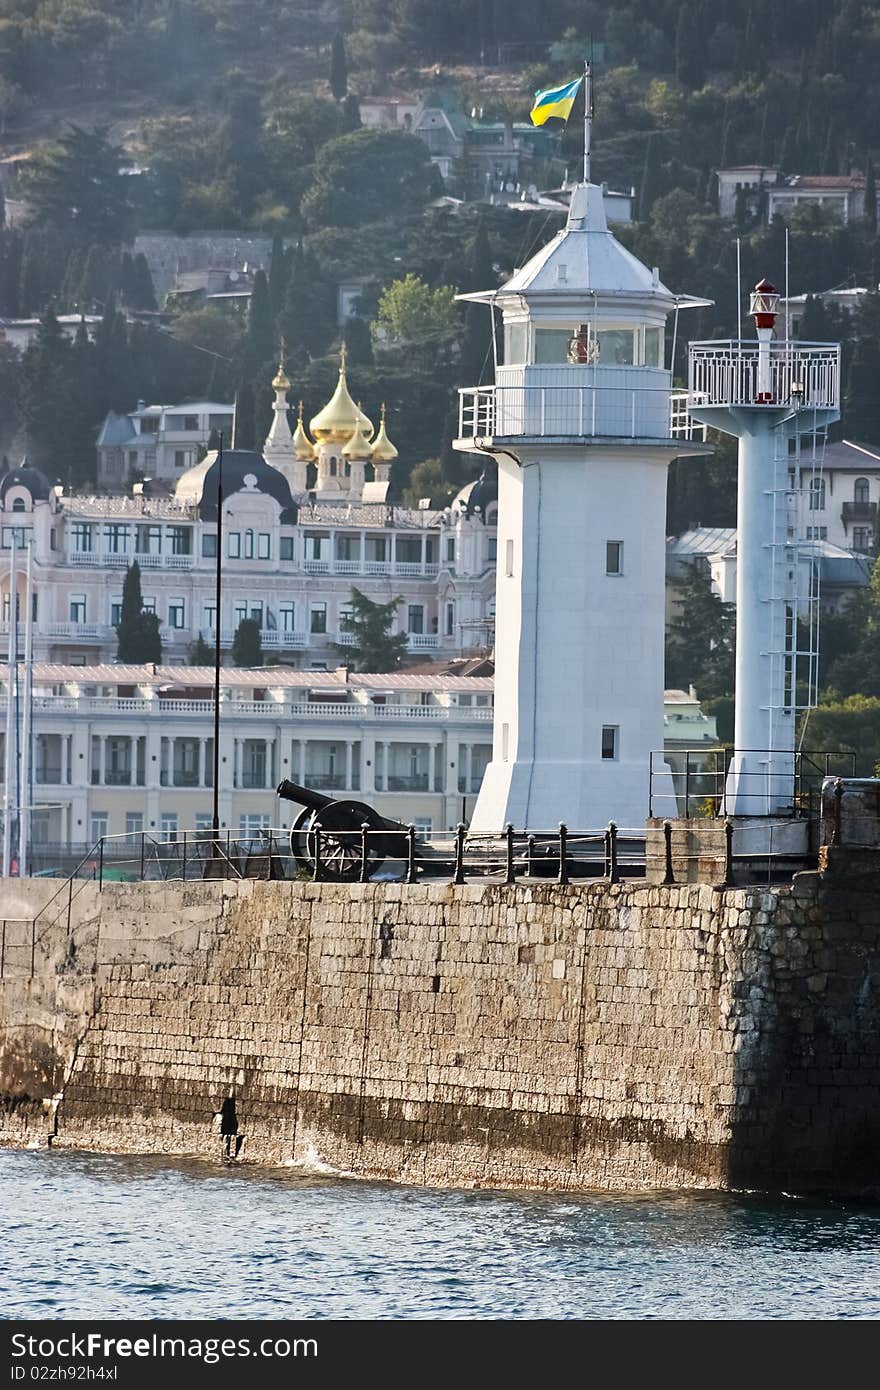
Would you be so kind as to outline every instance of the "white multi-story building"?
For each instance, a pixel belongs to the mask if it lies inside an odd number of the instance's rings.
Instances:
[[[312,672],[270,667],[257,670],[221,669],[219,815],[223,827],[247,836],[291,824],[297,809],[274,795],[278,782],[285,778],[335,797],[364,799],[388,817],[439,834],[470,818],[492,749],[493,677],[418,672],[359,675],[342,668]],[[211,829],[213,800],[213,669],[200,667],[75,666],[40,663],[34,665],[32,787],[18,790],[22,804],[33,806],[30,839],[33,860],[46,865],[88,849],[101,835],[173,839],[185,830]],[[694,692],[666,692],[665,725],[668,752],[715,744],[714,720],[702,714]],[[0,788],[5,764],[6,666],[0,666]]]
[[[338,797],[358,795],[387,815],[430,831],[445,830],[469,815],[491,752],[492,678],[420,674],[357,675],[343,668],[315,673],[271,668],[221,671],[219,812],[222,825],[244,834],[290,824],[296,810],[278,801],[274,789],[283,777]],[[37,663],[34,668],[32,791],[20,799],[33,807],[31,839],[36,852],[40,846],[89,846],[102,835],[149,834],[169,839],[179,831],[211,827],[213,791],[213,669],[204,667],[76,666]],[[6,666],[0,668],[3,712],[6,710]]]
[[[489,476],[466,485],[451,506],[440,511],[399,507],[387,501],[389,471],[397,453],[382,420],[377,432],[349,396],[343,361],[334,397],[311,421],[314,443],[300,420],[293,434],[286,419],[288,381],[282,370],[275,379],[275,415],[263,454],[232,449],[224,454],[221,642],[227,647],[243,617],[258,621],[266,654],[301,667],[335,668],[341,659],[337,646],[354,644],[340,622],[350,608],[353,586],[375,601],[399,600],[393,630],[405,633],[410,653],[447,658],[492,647],[497,487]],[[24,466],[0,477],[0,590],[3,626],[8,622],[10,546],[14,535],[19,547],[33,546],[36,659],[67,664],[107,662],[115,659],[125,571],[135,560],[140,566],[144,604],[160,618],[164,660],[185,664],[196,639],[215,642],[218,457],[212,452],[180,475],[171,494],[136,483],[127,496],[66,496],[37,470]],[[19,609],[23,612],[23,578],[19,575]]]

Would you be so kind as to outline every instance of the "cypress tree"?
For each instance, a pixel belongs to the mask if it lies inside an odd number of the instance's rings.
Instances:
[[[234,667],[247,668],[263,666],[263,658],[260,624],[255,619],[247,618],[241,620],[234,634],[231,655],[231,660]]]
[[[232,447],[236,449],[253,449],[255,436],[255,407],[253,386],[250,381],[242,381],[236,389]]]
[[[6,207],[5,194],[3,188],[2,182],[0,182],[0,229],[4,228],[6,224]]]
[[[155,311],[157,307],[154,284],[147,260],[142,251],[133,258],[133,307],[147,311]]]
[[[350,366],[373,366],[374,362],[372,339],[368,324],[365,320],[357,317],[347,318],[344,328],[343,335],[347,350],[347,359]]]
[[[864,220],[866,228],[871,235],[876,235],[877,229],[877,197],[875,171],[872,159],[869,154],[866,164],[864,196]]]
[[[653,204],[660,192],[659,183],[659,163],[656,146],[657,142],[653,132],[648,135],[645,152],[645,156],[638,202],[638,219],[644,223],[648,218]]]
[[[301,367],[308,359],[309,334],[308,330],[309,290],[306,279],[306,270],[303,246],[301,238],[293,250],[281,321],[282,333],[287,346],[288,360],[296,367]]]
[[[116,628],[118,641],[116,660],[121,663],[132,664],[161,663],[162,651],[158,616],[144,609],[141,586],[141,576],[138,562],[134,561],[127,570],[123,587],[120,621]]]
[[[341,134],[349,134],[361,128],[362,124],[357,96],[350,92],[345,98],[342,104],[342,125]]]
[[[245,374],[251,382],[259,380],[272,361],[275,348],[275,333],[270,301],[268,281],[264,271],[258,270],[255,275],[249,307],[245,348]]]
[[[675,75],[682,85],[690,89],[701,87],[705,81],[704,47],[699,31],[696,8],[693,4],[684,3],[680,6],[675,37]]]
[[[856,344],[847,377],[843,416],[848,437],[858,442],[873,444],[880,444],[880,395],[877,390],[877,383],[880,379],[880,345],[873,337],[862,337]]]
[[[342,101],[346,97],[348,88],[347,79],[347,64],[343,36],[338,31],[334,36],[331,47],[329,81],[332,94],[337,103]]]
[[[273,236],[270,259],[268,278],[269,301],[273,318],[277,319],[282,311],[289,272],[289,265],[283,242],[282,236],[277,233]]]

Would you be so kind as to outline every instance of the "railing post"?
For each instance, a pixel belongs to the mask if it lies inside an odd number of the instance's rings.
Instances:
[[[456,830],[455,864],[452,883],[456,885],[463,885],[465,881],[464,868],[465,825],[460,821]]]
[[[664,840],[665,866],[665,872],[663,881],[664,885],[674,885],[675,882],[673,864],[672,835],[673,828],[671,820],[665,820],[663,824]]]
[[[145,840],[145,836],[146,832],[142,831],[140,834],[140,866],[139,881],[143,881],[144,877]]]
[[[2,920],[2,935],[0,935],[0,981],[4,976],[6,937],[6,919]]]
[[[530,879],[533,875],[533,867],[535,847],[535,837],[531,834],[527,840],[527,874]]]
[[[321,827],[317,825],[314,831],[314,849],[313,872],[313,881],[319,881],[321,876],[322,866],[321,860],[322,854]]]
[[[733,847],[734,825],[733,820],[728,817],[725,821],[724,831],[725,835],[725,867],[723,884],[726,888],[734,886],[733,865]]]
[[[514,850],[514,828],[512,824],[508,823],[505,830],[506,844],[506,868],[505,883],[511,885],[515,883]]]
[[[68,894],[67,917],[67,937],[69,943],[71,931],[72,901],[72,890],[73,876],[71,875],[68,880]]]
[[[563,885],[568,884],[569,880],[568,872],[567,849],[567,828],[564,823],[559,823],[559,859],[558,882]]]
[[[410,824],[407,829],[407,872],[406,883],[411,884],[416,882],[416,830],[414,825]]]
[[[102,835],[99,840],[99,854],[98,875],[99,891],[102,891],[103,883],[103,870],[104,848],[104,838]]]
[[[685,756],[686,760],[685,771],[685,818],[688,818],[690,813],[689,803],[690,787],[690,752],[686,751]]]
[[[361,828],[361,860],[359,880],[362,884],[368,881],[368,842],[369,822],[363,822]]]
[[[618,854],[617,836],[618,834],[616,822],[611,821],[608,827],[609,859],[609,883],[619,883]]]
[[[187,832],[185,829],[183,833],[182,854],[182,881],[186,882],[186,859],[187,837]],[[270,878],[271,876],[271,834],[270,836]]]
[[[653,751],[649,751],[649,818],[653,817]]]

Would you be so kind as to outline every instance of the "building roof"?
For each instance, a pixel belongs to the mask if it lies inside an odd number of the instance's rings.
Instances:
[[[130,415],[119,415],[111,411],[106,417],[101,427],[97,440],[97,447],[118,447],[140,437],[135,430]]]
[[[672,537],[667,540],[667,549],[669,554],[680,558],[735,553],[736,541],[736,528],[705,528],[701,527],[689,530],[677,537]]]
[[[50,484],[45,474],[37,468],[28,466],[25,461],[20,467],[9,470],[0,477],[0,502],[4,499],[11,488],[17,485],[25,487],[30,493],[33,501],[43,501],[48,500],[50,492]]]
[[[441,674],[398,672],[372,674],[351,672],[343,666],[331,671],[302,670],[279,666],[268,666],[256,668],[220,668],[220,688],[246,687],[264,689],[285,689],[404,691],[492,691],[492,677],[460,676]],[[155,689],[200,686],[212,689],[215,676],[213,667],[106,664],[83,666],[37,662],[33,668],[34,683],[41,685],[132,685]],[[0,684],[4,677],[5,665],[0,665]]]
[[[825,469],[844,469],[860,473],[874,471],[880,466],[880,446],[860,444],[853,441],[843,440],[825,446],[824,465]]]
[[[853,172],[846,175],[795,175],[790,177],[781,188],[773,192],[784,192],[789,189],[806,189],[819,190],[826,189],[834,191],[839,190],[845,191],[863,188],[865,184],[865,176],[859,172]]]
[[[224,500],[239,492],[254,492],[274,497],[281,508],[281,520],[283,524],[296,524],[297,510],[287,479],[281,471],[271,466],[258,451],[233,449],[224,451],[222,458],[222,480]],[[220,480],[220,457],[218,451],[211,451],[198,463],[183,473],[174,489],[177,502],[197,506],[202,520],[216,520]]]

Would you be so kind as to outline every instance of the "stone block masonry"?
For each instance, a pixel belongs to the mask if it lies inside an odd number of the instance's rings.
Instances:
[[[323,1161],[343,1171],[422,1184],[568,1189],[753,1188],[863,1192],[877,1185],[880,1132],[876,1092],[880,1078],[880,903],[877,874],[850,876],[838,861],[833,872],[802,874],[782,890],[717,890],[705,885],[353,885],[259,882],[86,886],[70,914],[40,939],[34,978],[19,963],[0,980],[0,1140],[129,1153],[191,1154],[266,1163]],[[19,900],[0,909],[17,918],[46,900],[43,882],[12,887]]]

